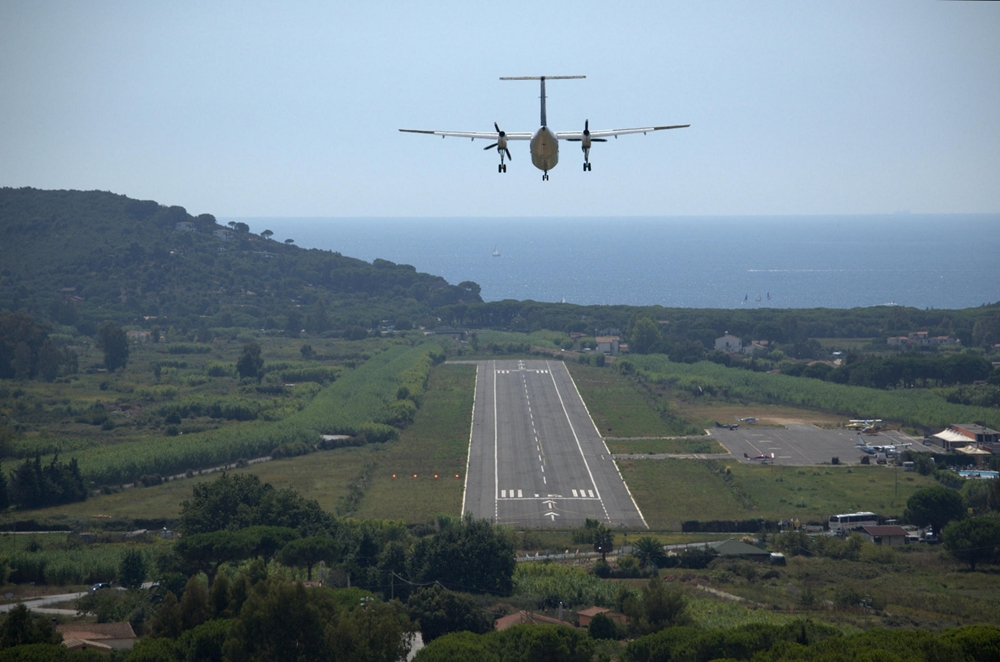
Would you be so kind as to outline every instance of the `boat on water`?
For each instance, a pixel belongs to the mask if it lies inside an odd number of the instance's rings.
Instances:
[[[500,257],[501,255],[496,246],[492,254],[493,257]]]

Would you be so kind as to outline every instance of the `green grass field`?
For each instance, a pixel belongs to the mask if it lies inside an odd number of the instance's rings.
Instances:
[[[902,515],[907,498],[919,488],[938,484],[932,478],[876,466],[843,468],[817,467],[750,466],[735,462],[688,460],[619,460],[618,465],[650,528],[654,530],[678,530],[683,520],[738,520],[758,518],[777,520],[798,518],[801,522],[826,520],[833,513],[870,510],[883,515]]]
[[[476,371],[473,365],[441,365],[433,369],[422,407],[418,410],[413,423],[401,433],[399,441],[388,443],[378,458],[379,465],[374,473],[356,516],[403,520],[409,522],[428,522],[440,513],[456,516],[460,514],[464,484]]]
[[[666,437],[685,433],[679,421],[667,422],[650,403],[645,394],[633,384],[610,368],[598,368],[577,363],[567,362],[567,366],[601,434],[606,437]],[[666,407],[667,403],[664,399],[660,406]]]
[[[717,440],[710,438],[669,438],[665,439],[636,439],[632,440],[614,439],[607,439],[606,443],[611,452],[617,454],[712,454],[719,453],[724,454],[728,452]]]

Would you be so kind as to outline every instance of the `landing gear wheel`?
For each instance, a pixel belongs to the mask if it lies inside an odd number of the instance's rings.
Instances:
[[[502,164],[502,172],[505,173],[507,172],[507,166],[506,164]]]
[[[542,180],[544,181],[548,181],[549,179],[549,177],[546,172],[544,175],[543,173]]]

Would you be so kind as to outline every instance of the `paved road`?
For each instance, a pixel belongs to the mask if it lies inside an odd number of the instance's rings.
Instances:
[[[5,613],[22,603],[34,612],[43,613],[73,615],[77,613],[75,609],[70,610],[66,609],[48,608],[47,605],[63,603],[85,596],[88,592],[79,592],[63,594],[53,595],[42,597],[28,598],[20,602],[9,603],[0,605],[0,613]]]
[[[615,527],[646,528],[646,523],[631,496],[568,371],[561,361],[509,360],[477,362],[477,377],[466,487],[463,509],[477,517],[517,526],[577,527],[582,525],[587,517]]]

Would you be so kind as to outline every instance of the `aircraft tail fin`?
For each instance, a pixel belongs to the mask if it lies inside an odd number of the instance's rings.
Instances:
[[[549,80],[564,79],[582,79],[587,77],[583,75],[565,75],[561,76],[530,76],[508,77],[500,77],[500,80],[540,80],[540,116],[541,126],[547,126],[546,101],[545,82],[548,78]]]

